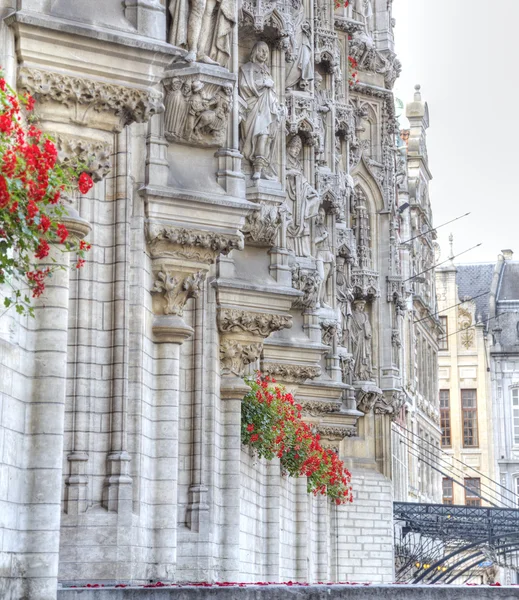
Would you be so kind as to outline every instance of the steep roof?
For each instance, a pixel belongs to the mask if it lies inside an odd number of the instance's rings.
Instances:
[[[492,280],[495,267],[495,263],[481,263],[475,264],[456,265],[456,280],[458,287],[458,293],[460,301],[469,298],[479,297],[474,300],[476,307],[476,318],[480,317],[483,322],[487,321],[489,317],[489,302]]]
[[[500,281],[497,301],[512,300],[519,300],[519,262],[505,261]]]

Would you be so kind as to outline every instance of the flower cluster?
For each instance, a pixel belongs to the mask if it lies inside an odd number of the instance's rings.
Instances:
[[[355,85],[358,81],[358,64],[356,59],[352,56],[348,56],[348,82],[350,86]]]
[[[302,420],[301,413],[302,408],[287,391],[274,380],[258,373],[256,379],[246,379],[246,383],[250,386],[251,390],[242,400],[242,422],[241,435],[242,443],[251,447],[259,456],[268,460],[278,457],[283,471],[294,477],[305,476],[308,482],[308,491],[315,495],[320,494],[329,496],[337,505],[352,502],[351,475],[345,468],[343,463],[332,450],[323,448],[319,442],[320,436],[314,433],[309,425]]]
[[[343,8],[343,7],[345,8],[349,6],[349,0],[335,0],[335,9]]]
[[[34,299],[44,292],[46,279],[60,266],[46,264],[44,268],[39,261],[54,262],[49,256],[52,243],[59,243],[62,251],[77,252],[78,257],[75,266],[79,269],[84,263],[84,257],[90,246],[84,242],[72,240],[62,219],[66,214],[66,209],[60,201],[60,194],[78,189],[85,195],[93,184],[91,177],[85,172],[81,173],[81,165],[62,167],[58,161],[58,152],[51,138],[40,131],[34,124],[32,114],[36,102],[29,94],[19,95],[7,84],[0,71],[0,284],[8,284],[13,292],[4,298],[4,307],[14,306],[20,314],[33,314],[29,293]]]

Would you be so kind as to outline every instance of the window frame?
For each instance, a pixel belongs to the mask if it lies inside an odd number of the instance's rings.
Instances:
[[[450,394],[450,389],[441,389],[439,392],[440,420],[440,427],[442,431],[441,436],[441,448],[452,448],[452,428],[451,417]],[[444,433],[444,417],[448,422],[448,438],[449,442],[448,444],[444,443],[444,438],[447,437]],[[448,407],[442,407],[442,393],[447,392],[447,397]]]
[[[439,351],[444,352],[449,351],[449,341],[448,337],[449,335],[448,330],[449,332],[448,323],[448,316],[439,316],[441,325],[445,332],[445,334],[440,336],[440,338],[438,341],[438,347]]]
[[[511,421],[512,437],[512,445],[515,447],[519,447],[519,387],[514,387],[510,389],[511,405],[512,417]],[[517,405],[513,405],[515,400],[517,400]],[[516,433],[516,426],[518,431]],[[516,418],[517,420],[517,426],[516,424]]]
[[[478,406],[477,389],[473,388],[460,390],[461,411],[461,416],[462,438],[463,448],[479,448],[479,434],[478,411]],[[468,415],[474,415],[470,418],[473,419],[473,436],[476,440],[471,443],[467,442],[468,436],[466,439],[466,419]],[[464,401],[468,399],[463,394],[468,392],[474,393],[474,407],[464,407]]]
[[[481,478],[468,477],[464,478],[465,504],[467,506],[471,506],[478,507],[482,506],[482,501],[480,497],[481,493]],[[479,485],[475,488],[471,488],[477,493],[473,496],[468,495],[469,490],[471,485],[468,483],[473,481],[477,481]]]
[[[454,505],[454,488],[453,483],[454,483],[452,479],[448,477],[443,477],[442,482],[442,504],[449,505]],[[446,488],[445,484],[450,481],[450,494],[449,496],[445,494]]]

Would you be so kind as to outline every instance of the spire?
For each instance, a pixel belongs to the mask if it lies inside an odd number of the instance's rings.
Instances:
[[[454,252],[453,247],[454,237],[452,233],[449,236],[449,240],[450,252],[449,257],[452,263],[453,263],[454,257]]]
[[[417,84],[415,87],[414,101],[416,102],[420,102],[422,101],[421,92],[421,85]]]

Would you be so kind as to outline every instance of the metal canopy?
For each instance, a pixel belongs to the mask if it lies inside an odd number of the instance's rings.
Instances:
[[[458,506],[438,504],[394,503],[395,538],[397,577],[398,581],[411,581],[415,583],[452,583],[458,577],[469,577],[484,570],[485,565],[489,563],[514,569],[518,568],[519,532],[519,510],[509,508]]]

